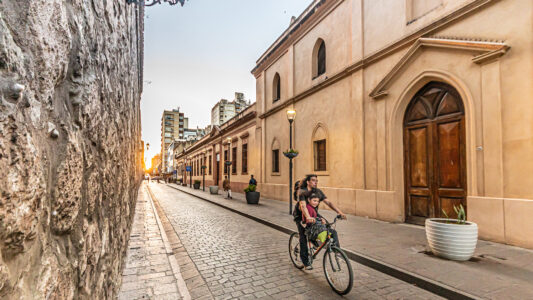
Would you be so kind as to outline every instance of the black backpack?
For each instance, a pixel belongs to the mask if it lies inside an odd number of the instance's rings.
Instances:
[[[294,207],[293,212],[294,221],[297,222],[301,222],[302,220],[302,212],[300,208],[298,196],[299,196],[298,193],[300,189],[302,181],[303,182],[305,182],[305,178],[301,180],[295,182],[294,187],[293,197],[296,202]]]
[[[300,186],[300,181],[296,181],[294,185],[293,199],[297,201],[298,199],[298,193]]]

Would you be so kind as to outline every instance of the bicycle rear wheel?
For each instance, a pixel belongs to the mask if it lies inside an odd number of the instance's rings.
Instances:
[[[297,233],[292,233],[289,240],[289,251],[290,257],[292,262],[296,268],[301,269],[305,266],[304,265],[300,257],[300,253],[299,234]]]
[[[349,260],[345,253],[339,248],[332,246],[330,251],[329,248],[324,255],[323,260],[323,267],[326,279],[328,283],[334,291],[340,295],[344,295],[348,294],[351,290],[353,286],[353,271]]]

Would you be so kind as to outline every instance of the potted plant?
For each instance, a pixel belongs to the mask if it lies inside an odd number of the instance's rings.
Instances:
[[[426,237],[430,248],[435,255],[452,260],[465,261],[470,259],[474,253],[476,247],[478,236],[478,227],[476,223],[466,221],[466,215],[463,205],[454,206],[454,210],[457,215],[457,219],[450,219],[443,209],[443,214],[448,218],[434,218],[426,219],[425,223]]]
[[[219,186],[213,185],[215,186],[209,186],[210,195],[211,194],[218,194],[218,192]]]
[[[288,151],[283,152],[283,155],[286,157],[290,159],[295,158],[298,154],[299,152],[297,150],[291,149],[286,150]]]
[[[194,184],[193,185],[194,189],[199,189],[201,184],[201,181],[199,180],[194,180]]]
[[[251,184],[245,189],[244,190],[245,194],[247,203],[250,204],[258,204],[260,196],[260,192],[257,192],[256,189],[256,185]]]

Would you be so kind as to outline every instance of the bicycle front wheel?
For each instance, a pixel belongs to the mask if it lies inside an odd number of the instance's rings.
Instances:
[[[300,253],[299,234],[297,233],[292,233],[289,240],[289,252],[291,260],[296,268],[301,269],[305,266],[304,265],[300,257]]]
[[[349,260],[345,253],[339,248],[332,246],[330,250],[326,251],[323,258],[323,267],[326,279],[328,283],[334,291],[340,295],[344,295],[348,294],[351,290],[353,286],[353,271]]]

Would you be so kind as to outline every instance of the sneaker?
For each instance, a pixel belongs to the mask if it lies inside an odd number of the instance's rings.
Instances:
[[[309,266],[305,266],[304,269],[307,270],[313,270],[313,268],[310,264]]]

